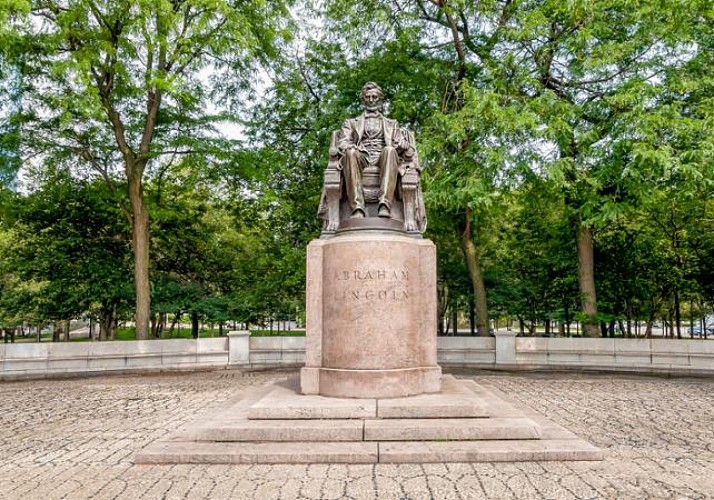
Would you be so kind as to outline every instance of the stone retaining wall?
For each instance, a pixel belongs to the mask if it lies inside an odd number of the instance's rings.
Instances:
[[[42,378],[56,376],[72,376],[113,372],[117,373],[232,368],[266,368],[299,367],[305,363],[305,337],[251,337],[248,332],[232,332],[225,338],[106,342],[0,344],[0,379]],[[438,363],[445,367],[482,368],[512,370],[561,370],[653,373],[679,375],[699,375],[714,376],[714,341],[698,340],[573,338],[517,338],[512,332],[498,332],[496,337],[438,337]]]
[[[172,371],[186,369],[225,367],[229,361],[228,338],[212,338],[193,340],[185,339],[134,341],[51,343],[20,343],[0,345],[0,379],[29,378],[42,378],[52,376],[71,376],[95,373],[151,371]]]

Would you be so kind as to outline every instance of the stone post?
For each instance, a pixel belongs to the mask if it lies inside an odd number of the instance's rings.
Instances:
[[[495,331],[496,347],[496,352],[495,361],[497,366],[502,365],[507,366],[516,364],[516,332],[510,331]]]
[[[250,332],[246,330],[247,331],[232,331],[228,333],[229,358],[228,365],[231,367],[246,366],[250,364]]]

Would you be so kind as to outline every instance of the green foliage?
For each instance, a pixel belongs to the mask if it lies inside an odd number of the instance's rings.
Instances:
[[[266,330],[252,329],[250,332],[253,337],[279,336],[289,336],[298,337],[305,336],[305,330],[283,330],[279,331],[275,330]]]
[[[255,324],[303,316],[305,246],[321,229],[316,213],[331,132],[359,110],[358,91],[367,80],[378,81],[389,100],[388,114],[416,132],[429,219],[428,237],[437,242],[441,297],[447,307],[464,311],[475,298],[459,239],[468,228],[488,292],[491,312],[533,323],[556,319],[567,323],[576,317],[581,297],[575,239],[580,227],[593,229],[597,296],[601,320],[670,318],[685,303],[698,313],[714,306],[714,135],[714,13],[707,1],[660,2],[632,0],[431,2],[423,0],[395,3],[388,0],[305,2],[299,15],[316,26],[316,32],[287,21],[290,2],[167,1],[93,2],[81,0],[68,3],[7,1],[0,3],[0,91],[11,112],[0,126],[0,175],[12,179],[20,157],[33,158],[24,172],[37,186],[23,194],[0,190],[0,321],[5,325],[65,319],[74,315],[112,310],[129,317],[131,296],[130,204],[123,192],[138,174],[145,182],[142,194],[150,215],[152,313],[158,318],[188,313],[210,324],[234,320]],[[260,63],[271,80],[258,94],[247,91]],[[229,140],[218,130],[226,124],[240,125],[244,141]]]
[[[136,340],[136,330],[132,327],[121,327],[117,329],[115,340],[122,341],[131,341]],[[191,334],[191,330],[186,328],[178,329],[172,333],[170,338],[178,338],[189,339],[193,338]],[[199,334],[199,338],[205,338],[218,337],[220,332],[216,329],[200,329]],[[163,338],[169,338],[167,332]]]
[[[131,297],[130,246],[126,236],[126,222],[119,210],[116,195],[108,190],[102,182],[80,182],[60,174],[47,182],[35,193],[23,197],[16,195],[4,210],[5,224],[0,252],[0,263],[6,272],[4,303],[0,308],[5,321],[40,323],[77,317],[92,308],[95,303],[106,305],[125,304]]]
[[[623,0],[568,2],[410,2],[395,10],[391,2],[376,0],[366,4],[332,0],[328,9],[333,34],[362,49],[349,54],[366,60],[409,32],[415,52],[430,56],[432,66],[448,68],[436,82],[442,90],[423,94],[441,96],[439,104],[425,120],[420,138],[428,212],[439,211],[439,224],[428,233],[443,248],[454,235],[445,219],[452,218],[458,231],[465,213],[473,217],[473,238],[488,279],[493,308],[523,316],[531,303],[529,317],[562,317],[579,302],[574,244],[578,226],[595,228],[596,273],[605,315],[645,316],[622,302],[666,302],[709,276],[703,243],[710,231],[704,207],[693,208],[691,200],[712,199],[714,175],[712,156],[712,11],[707,2],[634,2]],[[651,242],[644,227],[652,223],[665,206],[667,217],[680,220],[673,231],[654,231]],[[641,252],[639,240],[667,249],[663,254]],[[440,251],[439,267],[448,269],[453,267]],[[618,259],[625,255],[616,248],[628,244],[627,265]],[[684,237],[688,229],[697,227],[697,238]]]

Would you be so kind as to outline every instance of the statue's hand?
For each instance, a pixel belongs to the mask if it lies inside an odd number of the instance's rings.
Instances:
[[[346,156],[351,152],[360,152],[361,150],[362,149],[355,145],[348,145],[350,146],[346,146],[342,151],[343,155]]]

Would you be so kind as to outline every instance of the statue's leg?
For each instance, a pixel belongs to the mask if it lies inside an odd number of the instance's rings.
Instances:
[[[380,183],[379,216],[389,217],[396,189],[399,164],[399,158],[396,149],[392,146],[385,147],[380,155]]]
[[[364,196],[362,182],[363,159],[360,151],[353,148],[346,151],[343,161],[343,172],[346,188],[346,192],[352,216],[365,216],[365,211]]]

